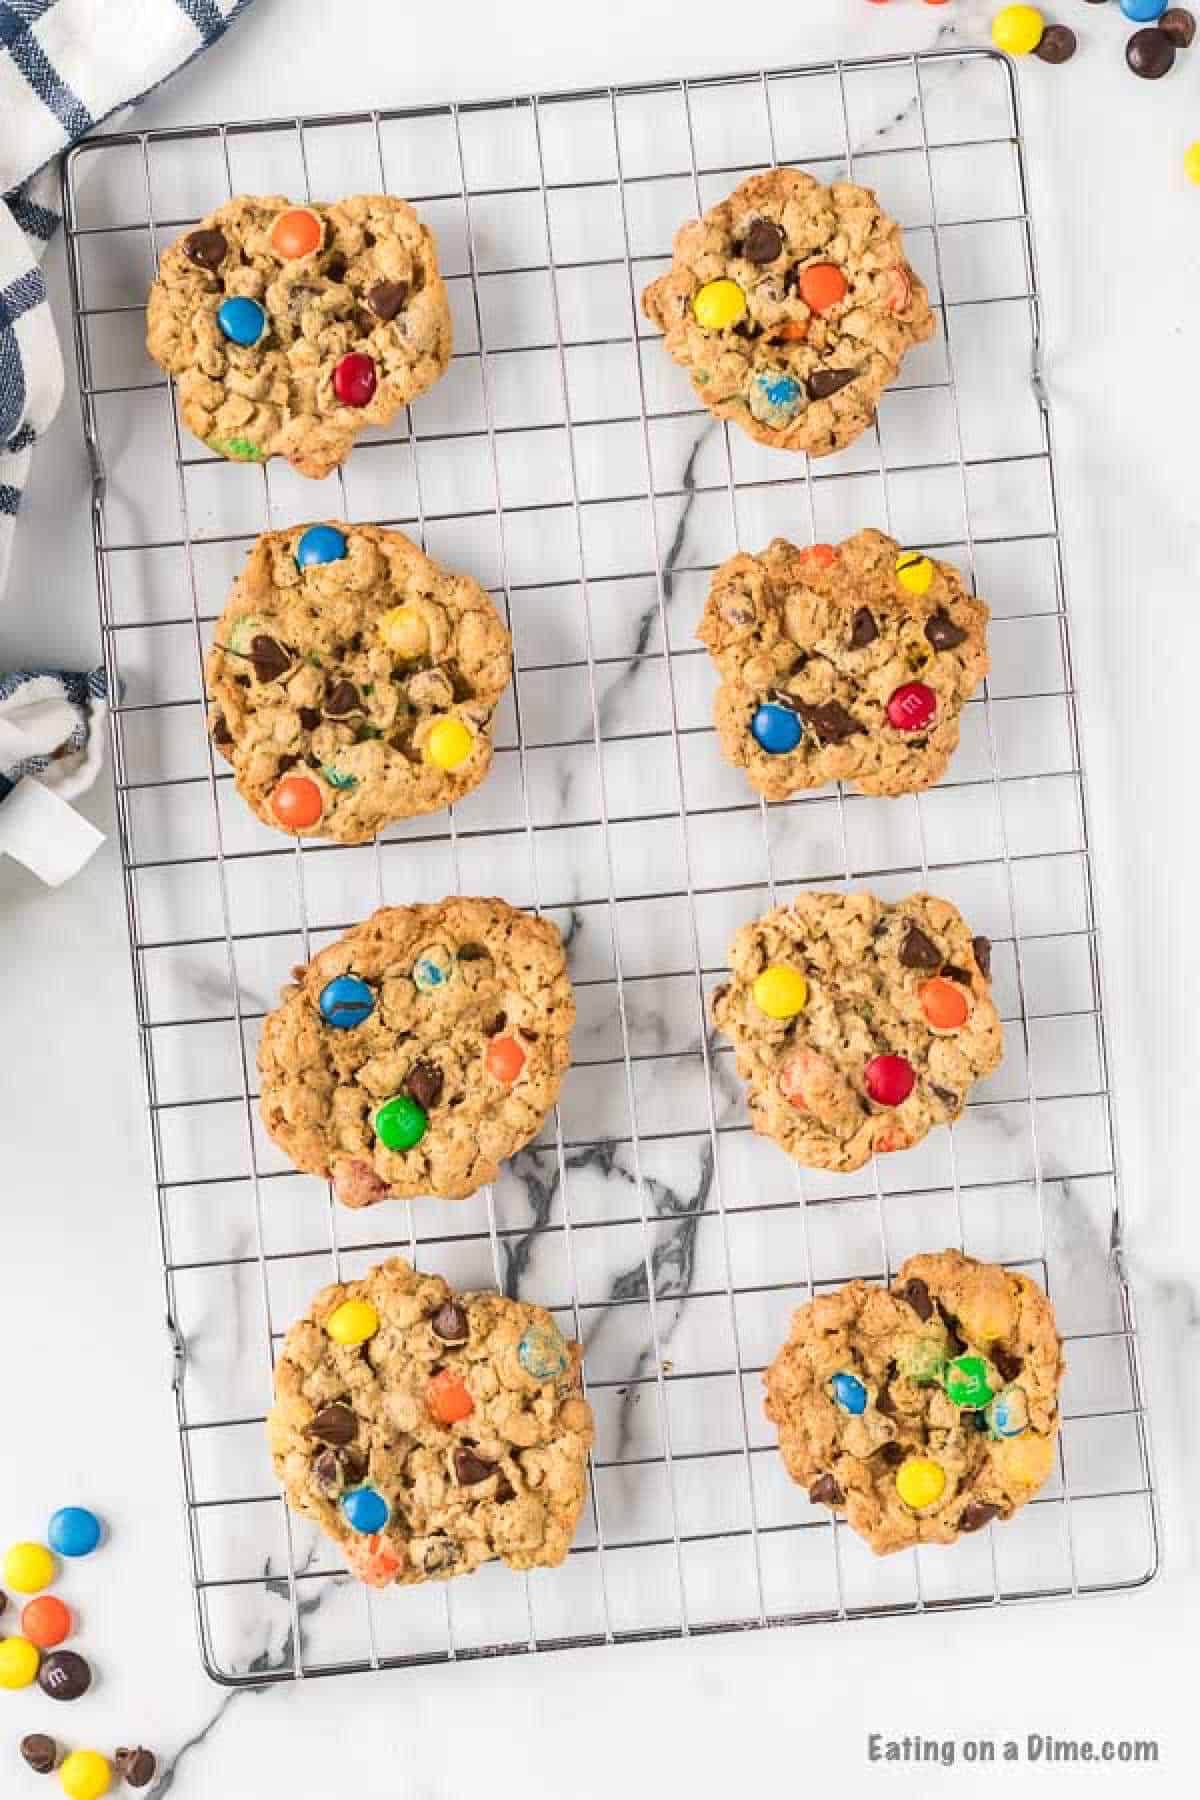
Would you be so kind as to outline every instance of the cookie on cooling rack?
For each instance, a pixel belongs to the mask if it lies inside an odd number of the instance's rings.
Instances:
[[[215,745],[234,768],[238,790],[263,822],[294,834],[361,844],[393,821],[440,809],[460,799],[482,780],[491,762],[493,713],[511,677],[510,638],[487,593],[473,579],[442,570],[401,533],[373,526],[324,523],[264,534],[257,540],[217,625],[204,670],[210,699],[209,730]]]
[[[891,905],[868,893],[804,893],[738,930],[730,949],[731,979],[712,994],[713,1023],[733,1042],[738,1072],[747,1084],[751,1124],[804,1165],[844,1172],[859,1168],[875,1153],[897,1151],[920,1142],[934,1126],[959,1118],[972,1085],[999,1066],[1003,1031],[990,989],[990,943],[972,936],[955,906],[941,898],[919,893]]]
[[[592,1412],[580,1392],[580,1345],[564,1339],[547,1310],[493,1293],[455,1293],[440,1276],[418,1274],[399,1257],[372,1269],[362,1280],[330,1286],[317,1295],[307,1315],[288,1331],[275,1372],[275,1402],[267,1420],[271,1454],[289,1506],[318,1523],[360,1579],[376,1587],[450,1579],[497,1557],[516,1570],[558,1566],[567,1554],[585,1495],[586,1465],[593,1434]]]
[[[788,1340],[766,1372],[766,1413],[779,1429],[780,1450],[789,1473],[815,1503],[834,1508],[879,1555],[923,1543],[944,1544],[1011,1516],[1041,1488],[1053,1469],[1058,1421],[1058,1392],[1065,1366],[1051,1302],[1028,1277],[950,1250],[908,1258],[890,1291],[858,1279],[817,1297],[795,1313]]]
[[[958,742],[961,708],[988,671],[987,605],[969,595],[955,567],[902,547],[879,531],[865,529],[838,546],[816,545],[801,549],[779,538],[761,555],[738,554],[716,570],[698,631],[723,678],[715,699],[715,723],[723,753],[771,801],[838,779],[850,781],[865,795],[896,795],[929,787],[941,777]]]
[[[779,168],[747,179],[731,196],[676,233],[671,270],[647,287],[641,301],[646,316],[664,332],[667,351],[688,374],[703,404],[717,417],[733,419],[755,439],[770,446],[820,455],[842,449],[873,422],[882,391],[895,379],[906,350],[934,335],[934,322],[925,288],[905,259],[900,228],[884,213],[873,191],[847,182],[824,186],[800,169]]]
[[[445,373],[452,350],[451,317],[432,235],[407,202],[385,195],[358,195],[329,204],[294,204],[281,196],[238,196],[220,207],[166,250],[149,297],[146,348],[160,367],[179,378],[180,410],[186,427],[224,458],[253,463],[281,454],[303,475],[322,479],[345,459],[360,429],[386,423]]]
[[[262,1117],[269,1134],[300,1170],[330,1179],[342,1203],[359,1208],[390,1197],[464,1198],[495,1178],[500,1164],[537,1135],[568,1067],[575,1006],[560,933],[552,923],[517,910],[500,899],[449,898],[435,905],[383,908],[296,970],[279,1007],[265,1018],[258,1054]]]

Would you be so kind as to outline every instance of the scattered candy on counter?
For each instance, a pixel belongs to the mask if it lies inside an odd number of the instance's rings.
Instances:
[[[1197,23],[1193,13],[1182,7],[1171,7],[1164,12],[1158,21],[1159,27],[1177,49],[1187,49],[1193,44],[1196,35]]]
[[[45,1734],[35,1733],[24,1736],[19,1746],[21,1755],[32,1770],[39,1774],[48,1774],[54,1770],[58,1757],[58,1748],[54,1740]]]
[[[396,1151],[406,1151],[415,1147],[424,1136],[428,1128],[428,1116],[425,1110],[407,1094],[400,1094],[383,1103],[374,1115],[373,1128],[378,1139],[386,1148]]]
[[[342,975],[329,982],[321,991],[318,1004],[321,1015],[326,1023],[340,1030],[351,1030],[367,1019],[375,1009],[375,995],[366,982],[353,975]]]
[[[91,1554],[100,1543],[102,1528],[98,1517],[88,1509],[80,1507],[66,1507],[55,1512],[49,1523],[47,1537],[50,1548],[58,1554],[68,1558],[78,1558]]]
[[[861,1415],[865,1410],[868,1398],[866,1388],[860,1380],[848,1372],[838,1372],[831,1378],[830,1387],[833,1400],[841,1409],[854,1416]]]
[[[1159,19],[1166,10],[1166,0],[1119,0],[1120,9],[1126,18],[1137,23],[1151,23]]]
[[[1047,27],[1034,52],[1038,59],[1050,65],[1060,65],[1070,60],[1078,48],[1076,34],[1067,26],[1056,24]]]
[[[518,1360],[525,1372],[538,1381],[556,1380],[565,1370],[569,1359],[564,1341],[556,1327],[534,1325],[525,1332],[518,1345]]]
[[[364,1535],[373,1535],[383,1530],[390,1517],[390,1509],[386,1500],[372,1487],[364,1485],[344,1493],[341,1500],[341,1508],[346,1521],[352,1529]]]
[[[350,1298],[337,1307],[324,1321],[326,1333],[335,1342],[344,1346],[355,1346],[368,1340],[378,1331],[380,1322],[376,1310],[369,1302]]]
[[[1010,55],[1019,56],[1030,54],[1038,47],[1045,30],[1045,21],[1041,13],[1030,5],[1011,5],[1003,8],[992,20],[991,34],[993,41],[998,48]]]
[[[10,1637],[0,1641],[0,1689],[17,1690],[30,1686],[37,1677],[40,1661],[40,1653],[34,1645],[22,1637]]]
[[[45,1546],[32,1542],[21,1542],[12,1546],[6,1553],[3,1566],[4,1577],[9,1587],[23,1594],[33,1594],[50,1585],[55,1577],[56,1567],[54,1557]]]
[[[802,737],[802,725],[797,713],[790,708],[773,702],[767,702],[758,707],[753,716],[751,726],[752,735],[761,748],[771,755],[788,754],[797,747]]]
[[[805,977],[798,971],[783,963],[770,966],[759,974],[753,985],[753,996],[758,1009],[769,1017],[780,1020],[791,1018],[803,1011],[808,1001],[808,985]]]
[[[99,1800],[111,1787],[113,1770],[108,1760],[92,1749],[71,1752],[65,1759],[59,1772],[60,1783],[71,1800]]]
[[[119,1747],[114,1754],[114,1764],[128,1786],[135,1788],[145,1787],[153,1780],[157,1771],[157,1759],[153,1752],[143,1746]]]
[[[296,546],[295,559],[297,566],[302,569],[313,566],[318,566],[344,559],[347,554],[347,539],[341,531],[329,525],[315,525],[308,528],[301,536]]]
[[[907,1460],[899,1469],[896,1476],[897,1493],[904,1504],[917,1511],[933,1506],[942,1498],[946,1483],[945,1473],[941,1466],[931,1459],[916,1457]]]
[[[225,338],[237,346],[252,348],[262,341],[268,330],[268,321],[265,309],[257,302],[245,296],[231,296],[223,301],[217,311],[218,327]]]
[[[1185,170],[1190,180],[1200,186],[1200,139],[1190,145],[1185,155]]]
[[[868,1096],[879,1105],[893,1108],[901,1105],[913,1091],[916,1078],[912,1067],[903,1056],[886,1054],[873,1057],[864,1068],[864,1083]]]
[[[42,1595],[30,1601],[23,1610],[21,1617],[22,1634],[40,1649],[52,1649],[64,1641],[72,1632],[73,1622],[69,1608],[55,1595]]]
[[[1169,36],[1160,27],[1143,27],[1131,36],[1126,47],[1126,61],[1131,71],[1143,79],[1157,80],[1169,73],[1176,61],[1176,49]]]
[[[50,1698],[65,1702],[73,1701],[83,1696],[92,1684],[92,1671],[85,1658],[73,1651],[54,1650],[44,1658],[38,1673],[38,1684]]]

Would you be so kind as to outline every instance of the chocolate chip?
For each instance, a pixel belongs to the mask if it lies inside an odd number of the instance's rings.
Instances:
[[[42,1662],[37,1677],[39,1685],[48,1696],[59,1701],[73,1701],[83,1696],[92,1684],[92,1672],[86,1660],[75,1652],[56,1650],[47,1655]]]
[[[268,683],[277,679],[291,667],[294,660],[292,653],[276,639],[264,634],[254,636],[251,645],[250,656],[257,680],[262,683]]]
[[[460,946],[457,952],[457,958],[459,962],[468,962],[479,961],[488,959],[490,954],[484,945],[476,943],[468,943]]]
[[[1024,1366],[1022,1358],[1000,1346],[993,1345],[989,1351],[990,1358],[1005,1382],[1013,1382],[1021,1373]]]
[[[499,1478],[495,1495],[496,1502],[502,1504],[516,1498],[516,1492],[507,1476],[501,1473]]]
[[[352,1442],[358,1434],[358,1420],[352,1409],[347,1405],[336,1403],[322,1408],[306,1428],[306,1435],[330,1446],[344,1446]]]
[[[291,753],[285,753],[278,758],[278,771],[281,775],[299,763],[301,759],[298,755]]]
[[[435,1064],[427,1060],[421,1060],[412,1067],[404,1083],[403,1091],[427,1112],[436,1104],[442,1093],[444,1078],[442,1070]]]
[[[228,251],[228,243],[223,233],[214,228],[196,230],[185,238],[183,246],[185,253],[194,263],[213,272],[218,270]]]
[[[952,1353],[956,1356],[966,1351],[967,1345],[960,1332],[958,1319],[945,1308],[940,1301],[936,1303],[938,1313],[947,1331],[950,1341]]]
[[[893,1416],[896,1409],[889,1390],[881,1387],[877,1395],[875,1404],[878,1411],[886,1416]]]
[[[1196,19],[1190,11],[1181,7],[1172,7],[1163,13],[1158,22],[1159,29],[1166,35],[1174,46],[1185,49],[1190,47],[1196,35]]]
[[[956,647],[965,641],[968,634],[966,630],[956,625],[944,609],[939,609],[926,623],[924,634],[927,640],[934,649],[940,651]]]
[[[114,1764],[129,1786],[135,1788],[145,1787],[154,1779],[157,1769],[157,1760],[154,1754],[143,1746],[129,1748],[119,1747],[114,1754]]]
[[[1136,32],[1129,38],[1126,48],[1126,61],[1131,71],[1142,78],[1153,80],[1161,79],[1173,68],[1176,57],[1176,45],[1167,33],[1156,27],[1147,27]]]
[[[911,1278],[900,1288],[895,1290],[898,1297],[904,1299],[922,1321],[927,1321],[932,1317],[933,1305],[926,1282],[918,1278]]]
[[[1060,65],[1068,61],[1074,55],[1077,48],[1076,35],[1069,27],[1055,24],[1046,28],[1041,39],[1035,48],[1035,55],[1047,64]]]
[[[323,272],[330,281],[340,283],[346,273],[347,263],[344,256],[335,253],[329,259]]]
[[[905,1460],[906,1453],[902,1446],[897,1443],[890,1441],[883,1444],[879,1452],[882,1461],[889,1466],[897,1466]]]
[[[840,1505],[844,1500],[843,1491],[830,1473],[822,1473],[808,1490],[810,1502],[831,1506]]]
[[[352,682],[343,679],[335,683],[325,702],[325,710],[331,717],[344,717],[352,713],[364,710],[358,690]]]
[[[223,713],[218,712],[214,717],[211,734],[214,742],[219,745],[227,745],[233,742],[233,737]]]
[[[750,262],[761,265],[775,261],[782,252],[784,244],[784,234],[776,222],[766,219],[757,219],[752,224],[746,236],[742,254]]]
[[[341,1493],[345,1484],[342,1463],[335,1450],[330,1449],[322,1452],[311,1465],[311,1473],[314,1481],[320,1490],[328,1497],[335,1498]]]
[[[408,285],[403,282],[381,282],[372,287],[365,296],[367,304],[378,318],[386,322],[391,321],[401,311],[408,297]]]
[[[957,965],[945,964],[941,971],[944,978],[955,981],[963,985],[970,986],[973,979],[970,973]]]
[[[810,398],[814,401],[820,401],[831,397],[857,379],[861,371],[856,369],[818,369],[807,379],[807,387]]]
[[[865,731],[866,727],[853,717],[839,702],[830,701],[819,705],[812,705],[796,702],[795,709],[821,742],[839,744],[851,735]]]
[[[878,638],[879,634],[875,619],[869,608],[861,607],[854,614],[850,643],[852,648],[860,649],[868,646]]]
[[[489,1479],[496,1471],[496,1465],[485,1460],[466,1449],[460,1448],[454,1452],[454,1467],[456,1479],[461,1486],[475,1486]]]
[[[57,1760],[57,1746],[52,1738],[44,1734],[29,1734],[22,1739],[20,1745],[21,1755],[32,1770],[40,1774],[47,1774],[54,1770]]]
[[[899,960],[902,966],[912,969],[935,969],[940,967],[942,960],[941,954],[930,938],[917,926],[909,920],[907,932],[899,951]]]
[[[459,1303],[453,1300],[442,1302],[430,1321],[432,1332],[445,1343],[456,1344],[465,1342],[469,1335],[469,1324],[467,1312]]]
[[[959,1096],[955,1092],[931,1083],[931,1090],[943,1103],[948,1109],[956,1111],[959,1105]]]
[[[985,979],[990,979],[992,947],[990,940],[985,936],[977,936],[972,939],[972,947],[978,968]]]
[[[958,1520],[960,1530],[969,1533],[979,1530],[1001,1514],[1001,1508],[995,1504],[973,1500],[966,1505]]]
[[[310,732],[314,731],[319,727],[321,720],[321,713],[316,709],[302,706],[299,710],[299,722],[303,730]]]

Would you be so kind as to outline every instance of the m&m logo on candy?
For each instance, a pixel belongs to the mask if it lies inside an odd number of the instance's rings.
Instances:
[[[909,682],[896,689],[888,700],[886,709],[889,722],[896,730],[912,733],[925,729],[933,722],[937,708],[936,694],[926,684],[919,682]]]

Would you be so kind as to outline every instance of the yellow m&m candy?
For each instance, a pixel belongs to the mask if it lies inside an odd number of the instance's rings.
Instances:
[[[411,659],[423,656],[429,647],[429,633],[425,619],[417,607],[410,605],[400,605],[390,609],[380,617],[378,629],[385,646],[394,654],[402,658]]]
[[[451,717],[446,717],[439,720],[432,728],[426,741],[425,752],[428,760],[443,770],[451,770],[461,765],[470,755],[474,740],[471,732],[461,720]]]
[[[368,1302],[351,1298],[338,1306],[325,1320],[325,1328],[328,1335],[337,1343],[344,1346],[355,1346],[368,1340],[378,1331],[380,1322],[376,1309]]]
[[[1190,145],[1185,154],[1185,171],[1192,182],[1200,185],[1200,139]]]
[[[112,1766],[104,1756],[92,1750],[72,1751],[65,1759],[59,1772],[60,1783],[71,1800],[99,1800],[111,1787],[113,1775]]]
[[[921,596],[928,592],[933,580],[934,568],[929,558],[918,552],[904,552],[896,560],[896,577],[900,585],[913,595]]]
[[[993,41],[998,48],[1014,56],[1032,53],[1041,41],[1045,30],[1045,22],[1042,15],[1030,5],[1011,5],[1002,9],[993,20],[991,30]]]
[[[945,1490],[946,1476],[941,1466],[930,1458],[909,1458],[901,1467],[896,1476],[896,1488],[901,1500],[913,1510],[922,1510],[934,1505],[940,1500]]]
[[[808,997],[808,983],[801,973],[787,965],[779,964],[770,966],[756,978],[753,988],[754,1000],[760,1011],[775,1019],[789,1019],[804,1010]]]
[[[36,1678],[40,1664],[39,1650],[29,1641],[19,1636],[0,1640],[0,1688],[14,1690],[28,1687]]]
[[[706,330],[721,330],[736,323],[745,313],[747,308],[746,296],[739,284],[731,279],[725,278],[707,283],[700,288],[693,299],[693,313],[698,323]]]
[[[22,1542],[12,1546],[5,1555],[3,1567],[4,1585],[21,1593],[35,1593],[51,1584],[55,1576],[55,1561],[51,1552],[43,1545],[32,1542]]]

